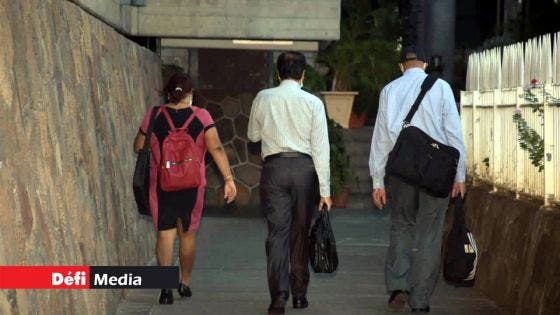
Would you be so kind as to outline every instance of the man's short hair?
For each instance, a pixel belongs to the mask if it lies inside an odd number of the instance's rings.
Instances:
[[[411,45],[413,46],[407,46],[401,49],[401,57],[400,62],[403,63],[407,61],[419,61],[427,63],[428,62],[427,57],[423,49],[419,47],[415,46]]]
[[[305,56],[299,52],[289,51],[281,54],[277,59],[277,69],[280,79],[288,79],[301,80],[306,64]]]

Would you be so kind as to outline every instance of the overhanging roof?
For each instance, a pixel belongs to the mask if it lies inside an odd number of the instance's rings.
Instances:
[[[264,50],[285,50],[308,51],[318,51],[319,43],[315,41],[303,41],[281,40],[243,40],[239,39],[229,40],[203,39],[191,39],[169,38],[162,38],[161,43],[161,47],[172,48],[205,48],[228,49],[241,49]]]

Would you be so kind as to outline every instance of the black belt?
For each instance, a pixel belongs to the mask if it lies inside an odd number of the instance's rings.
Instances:
[[[277,158],[306,158],[311,159],[311,157],[310,155],[298,152],[282,152],[280,153],[269,155],[265,157],[265,161],[266,161]]]

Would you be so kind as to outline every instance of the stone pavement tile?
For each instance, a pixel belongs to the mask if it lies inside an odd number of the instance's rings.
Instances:
[[[266,224],[262,218],[243,218],[205,217],[198,236],[197,257],[191,283],[193,298],[181,298],[174,292],[176,299],[174,305],[161,305],[157,304],[158,290],[130,290],[128,296],[119,306],[117,314],[121,315],[136,314],[191,314],[195,315],[216,314],[265,314],[269,301],[266,279],[266,262],[264,244],[266,236]],[[294,310],[291,306],[291,300],[287,303],[286,314],[326,315],[396,314],[385,311],[388,297],[384,284],[384,261],[388,243],[388,217],[386,213],[366,210],[335,210],[332,214],[332,221],[337,243],[339,258],[339,268],[335,274],[312,274],[308,294],[309,308],[305,310]],[[499,314],[498,308],[491,302],[472,289],[451,287],[440,280],[433,297],[430,314]]]

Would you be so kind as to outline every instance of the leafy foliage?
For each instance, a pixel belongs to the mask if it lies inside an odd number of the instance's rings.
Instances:
[[[306,64],[305,73],[305,78],[303,84],[303,89],[311,93],[315,92],[324,91],[326,88],[326,81],[325,77],[312,67]]]
[[[396,0],[377,1],[378,5],[374,6],[370,0],[350,0],[342,2],[341,39],[337,42],[333,43],[320,53],[318,61],[324,63],[331,68],[332,84],[332,90],[355,90],[360,93],[354,104],[353,112],[360,114],[369,108],[376,107],[379,93],[385,84],[394,78],[397,73],[397,69],[400,28]]]
[[[332,119],[328,118],[327,122],[330,146],[330,160],[331,182],[331,190],[333,195],[341,193],[344,187],[349,184],[357,182],[357,177],[352,170],[350,166],[349,157],[347,154],[343,138],[343,131],[341,126]]]
[[[544,167],[544,141],[542,137],[533,129],[529,127],[526,121],[518,111],[513,116],[513,121],[517,124],[519,143],[521,148],[528,151],[530,160],[532,164],[538,168],[539,172],[543,171]]]
[[[521,148],[527,151],[532,164],[537,167],[539,172],[544,171],[544,139],[532,128],[528,124],[521,114],[521,111],[517,110],[513,116],[513,120],[516,124],[518,132],[518,140]],[[543,87],[536,79],[532,79],[531,82],[523,87],[524,92],[518,96],[529,103],[533,113],[536,113],[541,119],[541,125],[544,125],[544,104],[539,102],[539,98],[532,90],[536,88],[542,88],[543,90],[544,101],[555,106],[560,106],[560,99],[554,97],[547,91]]]

